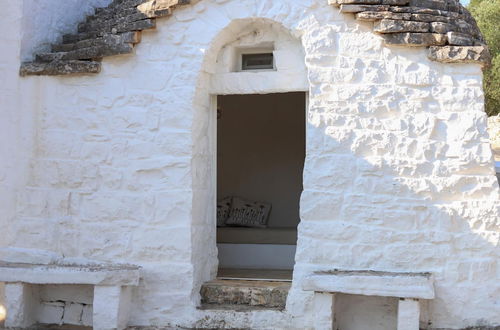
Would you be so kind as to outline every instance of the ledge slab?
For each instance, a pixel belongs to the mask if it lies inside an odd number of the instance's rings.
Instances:
[[[429,59],[439,62],[448,63],[475,63],[479,62],[487,65],[491,60],[491,56],[487,47],[483,46],[446,46],[444,47],[430,47],[428,55]]]
[[[5,282],[9,283],[16,282],[20,282],[32,284],[78,284],[101,285],[137,286],[139,282],[140,272],[138,266],[122,265],[116,265],[112,266],[104,265],[87,266],[77,265],[38,265],[0,262],[0,282]]]
[[[54,61],[46,63],[44,62],[29,62],[21,64],[20,73],[21,76],[38,75],[62,75],[85,74],[96,74],[100,72],[101,68],[101,63],[93,61],[88,61],[70,60],[68,61]]]
[[[380,296],[406,298],[421,299],[433,299],[435,295],[432,276],[427,273],[397,273],[366,271],[335,271],[331,272],[316,273],[305,278],[303,285],[303,289],[308,291],[351,294],[373,296]]]

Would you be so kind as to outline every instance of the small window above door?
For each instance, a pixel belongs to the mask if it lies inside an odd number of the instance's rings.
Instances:
[[[274,43],[264,43],[251,47],[234,47],[233,68],[233,72],[258,71],[275,71],[276,69],[274,51]]]
[[[242,58],[241,60],[242,64],[241,71],[258,70],[274,70],[274,56],[272,52],[268,53],[246,54],[242,54]]]

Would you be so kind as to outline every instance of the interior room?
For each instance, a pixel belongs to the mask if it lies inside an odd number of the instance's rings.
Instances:
[[[301,92],[290,93],[255,95],[231,95],[218,97],[217,114],[217,241],[219,253],[219,268],[227,270],[244,269],[265,270],[268,275],[270,270],[277,270],[276,275],[293,269],[297,237],[297,226],[300,220],[299,211],[300,196],[303,188],[302,183],[305,152],[305,120],[306,94]]]

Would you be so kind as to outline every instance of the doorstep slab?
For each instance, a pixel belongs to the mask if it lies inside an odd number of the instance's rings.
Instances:
[[[287,296],[291,286],[291,282],[263,281],[227,280],[214,280],[203,284],[201,290],[202,304],[206,307],[211,305],[213,309],[224,306],[226,309],[228,306],[239,307],[243,306],[267,308],[272,309],[279,309],[283,310],[285,308]]]

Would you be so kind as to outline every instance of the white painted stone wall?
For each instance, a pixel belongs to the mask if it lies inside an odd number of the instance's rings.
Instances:
[[[20,58],[22,15],[22,1],[7,1],[2,3],[5,14],[0,21],[0,28],[3,32],[0,36],[0,40],[3,46],[0,56],[0,75],[2,79],[0,86],[0,221],[0,247],[6,246],[9,242],[10,235],[9,230],[9,224],[13,223],[16,215],[17,192],[26,185],[26,179],[28,175],[27,158],[32,156],[31,142],[35,131],[32,125],[33,104],[30,100],[24,99],[20,92],[26,86],[33,86],[33,82],[20,81],[18,73]],[[3,285],[0,284],[0,311],[4,304]],[[31,88],[29,95],[33,95]]]
[[[360,23],[327,4],[327,0],[203,0],[192,6],[176,10],[173,17],[159,20],[157,31],[144,32],[135,54],[105,59],[102,73],[96,76],[18,78],[15,73],[19,65],[20,31],[16,28],[13,43],[18,49],[3,62],[10,81],[28,86],[23,89],[2,86],[2,95],[9,95],[8,107],[2,103],[2,113],[27,119],[8,123],[2,141],[1,166],[7,180],[0,181],[3,207],[11,224],[8,246],[55,251],[65,256],[141,264],[145,277],[134,294],[131,324],[267,328],[306,328],[312,326],[312,296],[300,290],[302,277],[316,270],[336,268],[434,272],[436,279],[436,299],[428,303],[428,318],[433,328],[458,328],[480,324],[499,325],[498,296],[499,187],[494,174],[483,109],[480,66],[476,65],[450,65],[427,61],[424,49],[388,48],[371,31],[371,24]],[[280,24],[302,43],[309,80],[309,99],[306,158],[294,281],[285,313],[266,311],[247,313],[197,311],[200,283],[213,277],[216,269],[214,152],[215,114],[210,80],[219,51],[257,18]],[[22,137],[36,135],[34,149]],[[246,93],[266,92],[249,84]],[[17,5],[9,5],[14,14],[21,15]],[[289,91],[290,86],[286,85],[272,92]],[[30,165],[21,159],[30,155]],[[19,27],[19,16],[11,20]]]

